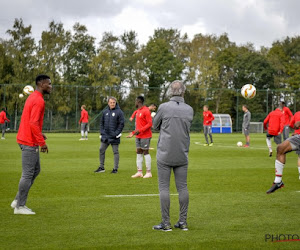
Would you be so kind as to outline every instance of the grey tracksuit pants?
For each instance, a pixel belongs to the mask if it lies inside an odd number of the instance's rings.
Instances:
[[[3,124],[1,124],[2,136],[4,139],[6,129],[6,125],[4,122]]]
[[[289,130],[290,132],[289,127],[288,125],[283,127],[285,128],[284,129],[282,135],[283,133],[283,141],[287,139],[288,137],[289,139]]]
[[[101,142],[101,145],[99,151],[100,167],[103,167],[104,169],[105,155],[106,150],[110,144],[109,143]],[[119,144],[111,144],[113,150],[114,158],[114,169],[118,169],[119,165],[119,152],[118,150]]]
[[[37,177],[40,172],[40,166],[39,147],[33,147],[25,145],[19,144],[20,147],[22,151],[22,175],[19,184],[19,188],[17,194],[15,198],[17,201],[17,207],[22,206],[24,206],[26,203],[29,191],[34,182],[35,178]]]
[[[179,196],[180,211],[179,216],[179,222],[186,222],[189,202],[189,195],[187,187],[187,173],[188,165],[179,166],[175,167],[168,166],[157,162],[158,174],[159,189],[160,195],[160,201],[162,218],[162,222],[166,224],[170,224],[170,217],[169,213],[170,207],[170,195],[169,190],[170,182],[170,178],[172,170],[173,170],[175,177],[176,186]]]

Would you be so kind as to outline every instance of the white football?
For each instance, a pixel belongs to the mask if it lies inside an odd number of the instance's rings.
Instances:
[[[241,92],[242,96],[246,99],[251,99],[255,97],[256,93],[256,89],[254,85],[250,84],[248,84],[244,85],[241,89]]]
[[[240,147],[244,146],[243,145],[243,143],[239,141],[238,143],[237,141],[237,146]]]
[[[22,94],[23,93],[19,94],[19,98],[23,98],[25,96]]]
[[[29,95],[34,92],[34,88],[30,85],[27,85],[23,88],[23,92],[25,95]]]
[[[155,112],[152,112],[151,115],[152,119],[156,114]]]

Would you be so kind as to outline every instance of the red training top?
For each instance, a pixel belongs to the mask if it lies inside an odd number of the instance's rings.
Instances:
[[[281,110],[280,109],[276,109],[268,114],[264,121],[264,126],[265,130],[268,130],[268,134],[276,136],[280,133],[278,132],[282,133],[284,126],[284,116]],[[267,126],[268,123],[268,128]]]
[[[290,127],[293,128],[294,128],[294,124],[298,121],[300,121],[300,111],[296,112],[294,116],[292,118],[290,123]],[[298,130],[294,130],[295,135],[296,134],[300,134],[300,127]]]
[[[84,108],[81,112],[81,117],[79,121],[81,124],[81,122],[84,123],[88,123],[88,113]]]
[[[152,132],[151,130],[152,124],[152,119],[150,111],[148,107],[144,106],[137,110],[136,117],[136,128],[135,132],[137,130],[140,132],[137,136],[136,134],[136,138],[140,138],[144,139],[153,137],[152,136]]]
[[[209,126],[212,125],[212,121],[214,120],[214,117],[211,111],[204,111],[203,114],[203,125]]]
[[[45,104],[43,96],[40,92],[36,90],[31,94],[30,94],[25,103],[17,136],[17,143],[30,146],[42,146],[46,144],[44,138],[42,134],[43,118],[44,118]]]
[[[4,121],[10,122],[10,121],[6,116],[6,115],[5,111],[1,111],[0,114],[0,124],[4,124],[6,122]]]
[[[282,112],[284,115],[284,126],[289,126],[290,122],[290,118],[294,117],[293,116],[293,113],[291,111],[288,107],[284,107],[282,111]]]

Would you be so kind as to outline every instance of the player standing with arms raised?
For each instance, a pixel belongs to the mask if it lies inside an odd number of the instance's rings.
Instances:
[[[283,133],[283,140],[285,140],[290,137],[289,136],[290,128],[289,130],[290,121],[293,116],[293,115],[290,109],[287,107],[286,106],[284,101],[282,101],[281,104],[282,108],[282,112],[284,116],[284,129],[282,135]]]
[[[152,133],[151,129],[152,125],[152,119],[150,111],[148,107],[144,106],[144,97],[139,95],[136,99],[135,105],[137,109],[136,116],[136,129],[126,138],[130,138],[136,135],[136,149],[137,157],[136,161],[137,167],[138,172],[130,177],[137,178],[141,177],[146,178],[152,178],[151,169],[151,157],[149,153],[150,142],[152,137]],[[143,155],[146,163],[146,174],[144,177],[142,172],[143,160]]]
[[[300,178],[300,111],[299,111],[297,112],[296,112],[292,119],[290,123],[290,127],[294,129],[294,131],[293,136],[289,138],[279,145],[278,144],[277,151],[277,155],[275,163],[275,179],[272,186],[267,192],[267,194],[269,194],[275,191],[280,188],[284,187],[284,183],[282,182],[282,178],[283,170],[286,160],[286,153],[288,153],[295,150],[298,155],[298,160],[299,180]]]
[[[87,106],[83,105],[81,107],[81,117],[79,121],[79,126],[81,123],[81,138],[78,140],[88,140],[88,112],[86,111],[86,107]],[[84,137],[85,135],[85,139]]]
[[[25,103],[17,136],[17,141],[22,151],[22,176],[19,183],[19,189],[14,201],[11,203],[11,207],[14,208],[14,214],[22,214],[27,215],[36,214],[32,210],[25,206],[29,191],[35,179],[40,172],[40,165],[39,146],[42,153],[48,152],[48,148],[45,142],[47,138],[42,132],[43,123],[45,107],[44,94],[51,94],[52,87],[50,77],[46,75],[40,75],[36,77],[36,89],[27,99]]]
[[[278,108],[268,114],[264,121],[264,129],[267,130],[266,138],[266,142],[269,150],[269,155],[271,158],[272,154],[272,147],[271,138],[274,137],[274,141],[277,145],[281,143],[281,133],[283,132],[284,122],[284,117],[282,112],[282,108],[280,105]]]
[[[244,112],[242,128],[243,128],[243,134],[245,135],[246,143],[244,146],[245,147],[249,147],[250,145],[250,128],[251,114],[246,105],[243,105],[242,108],[243,112]]]
[[[6,123],[5,123],[6,121],[9,122],[11,121],[6,117],[6,108],[2,108],[2,111],[0,113],[0,123],[2,131],[2,135],[1,139],[5,140],[3,139],[5,139]]]
[[[203,128],[206,142],[207,143],[203,145],[206,146],[213,146],[212,131],[211,132],[212,126],[212,122],[214,119],[214,117],[211,111],[210,112],[207,105],[204,105],[203,108]],[[209,143],[207,135],[209,135],[211,143]]]

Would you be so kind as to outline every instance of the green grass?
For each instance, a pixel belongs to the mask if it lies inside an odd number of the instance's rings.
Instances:
[[[8,134],[5,141],[0,140],[0,213],[1,217],[0,238],[0,249],[72,249],[76,248],[139,249],[300,249],[300,242],[265,242],[265,234],[300,234],[300,218],[299,214],[300,202],[300,188],[297,167],[297,156],[293,153],[288,154],[284,174],[285,187],[270,195],[265,193],[274,180],[274,157],[269,159],[264,134],[251,134],[251,147],[247,149],[236,147],[236,141],[244,141],[242,134],[222,135],[214,135],[215,147],[203,147],[203,134],[191,134],[191,141],[188,186],[190,194],[190,204],[188,217],[189,231],[156,232],[152,230],[152,226],[160,222],[159,197],[130,197],[108,198],[104,195],[137,194],[158,194],[155,150],[151,151],[153,174],[153,179],[131,179],[130,176],[136,172],[134,139],[123,138],[120,147],[120,169],[117,175],[110,174],[113,165],[112,148],[108,148],[106,158],[106,172],[98,175],[93,172],[98,167],[99,134],[90,134],[89,141],[78,141],[80,134],[48,134],[49,154],[41,154],[41,162],[42,170],[30,192],[27,205],[37,213],[33,216],[18,216],[13,214],[10,204],[16,193],[21,172],[21,153],[15,141],[15,134]],[[178,196],[171,196],[171,220],[173,224],[178,220]],[[156,149],[158,134],[155,134],[151,142],[152,146]],[[170,192],[176,194],[176,189],[172,175]]]

